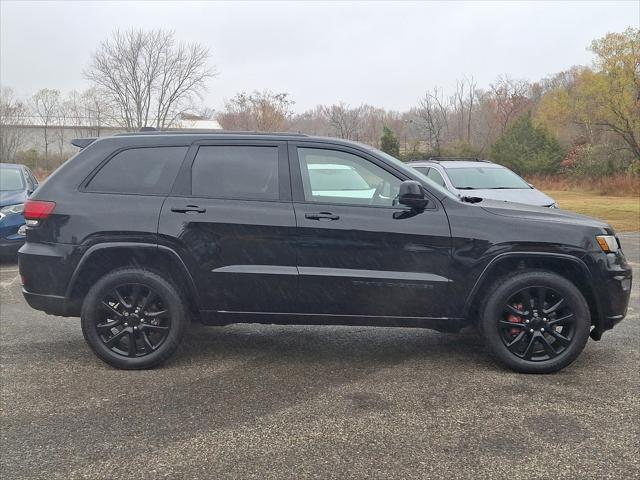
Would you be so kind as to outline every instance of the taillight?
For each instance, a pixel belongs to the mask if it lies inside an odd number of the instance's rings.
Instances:
[[[55,207],[55,202],[49,201],[31,200],[27,200],[24,206],[23,215],[26,220],[42,220],[47,218],[53,211]]]

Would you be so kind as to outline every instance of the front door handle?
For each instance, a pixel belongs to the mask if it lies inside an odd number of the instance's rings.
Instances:
[[[205,213],[207,209],[194,205],[187,205],[183,207],[172,207],[171,210],[172,212],[181,213]]]
[[[312,220],[327,221],[338,220],[340,217],[337,215],[332,214],[328,212],[322,212],[318,213],[309,213],[305,214],[305,218],[308,219]]]

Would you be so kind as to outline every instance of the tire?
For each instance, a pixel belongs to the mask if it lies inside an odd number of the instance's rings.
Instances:
[[[584,349],[589,336],[591,325],[590,313],[586,300],[576,286],[564,277],[547,271],[527,270],[499,279],[489,290],[486,299],[480,309],[480,326],[485,340],[492,354],[504,365],[515,371],[523,373],[550,373],[558,371],[572,363]]]
[[[111,272],[99,279],[89,291],[83,302],[81,314],[81,324],[84,337],[90,347],[99,358],[111,366],[121,369],[143,369],[155,367],[169,358],[180,346],[187,331],[190,320],[183,296],[174,285],[158,273],[135,267],[125,267]]]

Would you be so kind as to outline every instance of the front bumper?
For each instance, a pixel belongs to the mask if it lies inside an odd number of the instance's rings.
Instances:
[[[624,255],[621,251],[615,254],[606,254],[604,260],[600,263],[600,274],[594,285],[598,299],[598,317],[590,336],[595,340],[599,340],[604,332],[612,328],[618,323],[624,319],[627,313],[631,293],[632,281],[632,269],[627,263]]]

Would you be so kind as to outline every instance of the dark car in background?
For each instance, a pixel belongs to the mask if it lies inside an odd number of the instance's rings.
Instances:
[[[18,164],[0,163],[0,257],[14,256],[25,241],[24,229],[25,221],[23,215],[24,204],[28,197],[38,187],[38,182],[28,167]]]
[[[503,201],[515,202],[529,205],[553,208],[559,208],[555,200],[532,186],[514,172],[504,166],[485,160],[461,158],[438,157],[423,161],[410,162],[409,165],[422,173],[441,186],[460,197],[467,196]]]
[[[177,351],[192,320],[215,326],[238,323],[356,325],[426,328],[452,332],[475,325],[493,354],[511,369],[542,374],[559,370],[577,359],[590,336],[596,340],[626,316],[632,274],[613,229],[604,222],[563,211],[489,200],[459,198],[393,157],[365,145],[342,140],[294,134],[217,133],[147,132],[73,142],[84,149],[54,172],[25,204],[27,241],[18,254],[24,296],[32,307],[55,315],[80,316],[84,337],[99,358],[117,368],[134,369],[156,366]]]

